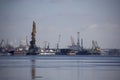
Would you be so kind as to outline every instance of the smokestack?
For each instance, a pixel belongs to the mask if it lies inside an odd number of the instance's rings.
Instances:
[[[81,39],[81,47],[83,50],[83,39]]]
[[[77,40],[77,45],[80,46],[79,39],[79,34],[81,33],[77,32],[77,37],[78,35]]]
[[[78,35],[77,40],[77,45],[78,51],[80,49],[80,45],[79,36],[80,32],[77,32],[77,37]]]

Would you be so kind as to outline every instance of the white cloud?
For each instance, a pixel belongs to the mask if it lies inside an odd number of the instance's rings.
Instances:
[[[120,42],[119,32],[120,34],[120,28],[118,24],[106,23],[104,24],[93,24],[87,27],[87,28],[83,34],[84,38],[85,36],[86,43],[87,45],[91,45],[91,42],[89,41],[94,40],[98,41],[98,44],[103,48],[120,48],[119,44],[120,46],[119,40]]]
[[[98,24],[93,24],[87,27],[90,29],[94,29],[98,27]]]

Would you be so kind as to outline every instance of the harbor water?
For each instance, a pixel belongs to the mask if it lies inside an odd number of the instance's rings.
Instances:
[[[120,80],[120,57],[100,56],[0,56],[0,80]]]

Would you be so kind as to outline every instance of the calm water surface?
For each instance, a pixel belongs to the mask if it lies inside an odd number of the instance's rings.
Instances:
[[[120,57],[111,57],[93,56],[0,56],[0,80],[120,80]]]

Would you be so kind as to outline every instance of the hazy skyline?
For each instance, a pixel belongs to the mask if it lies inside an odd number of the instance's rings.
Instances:
[[[43,47],[44,43],[44,41],[48,41],[49,42],[51,47],[55,47],[56,44],[58,40],[58,36],[61,35],[60,46],[61,48],[66,47],[71,44],[70,36],[74,36],[73,37],[76,43],[77,37],[77,32],[80,32],[80,38],[83,38],[84,42],[84,47],[90,48],[92,46],[91,43],[92,40],[96,40],[101,48],[120,48],[120,35],[119,37],[120,31],[120,15],[119,17],[120,11],[120,1],[118,0],[0,0],[0,42],[3,38],[5,40],[9,39],[8,40],[13,43],[17,42],[18,44],[21,40],[25,40],[26,36],[28,36],[28,41],[32,40],[31,39],[31,34],[33,21],[35,21],[37,30],[36,37],[37,45]]]

